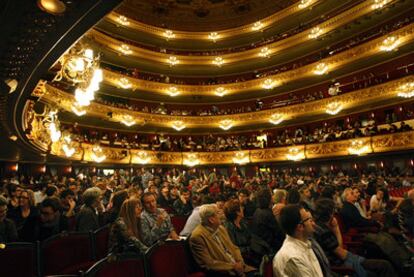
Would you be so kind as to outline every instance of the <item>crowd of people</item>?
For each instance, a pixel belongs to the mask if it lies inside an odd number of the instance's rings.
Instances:
[[[337,217],[341,217],[346,229],[357,227],[374,227],[391,236],[390,241],[403,252],[401,229],[414,235],[414,191],[411,187],[412,178],[407,174],[402,177],[386,175],[384,171],[375,170],[368,173],[339,171],[327,173],[313,171],[305,173],[286,171],[259,172],[254,176],[246,177],[233,170],[231,175],[223,175],[215,170],[181,171],[177,169],[165,170],[144,169],[133,171],[116,170],[111,176],[90,175],[79,172],[69,177],[44,174],[36,178],[15,177],[1,179],[0,214],[0,243],[43,240],[63,231],[93,231],[106,224],[111,224],[109,254],[115,255],[127,252],[143,253],[156,242],[168,239],[179,240],[188,237],[193,257],[203,270],[210,272],[224,272],[239,276],[254,276],[264,254],[273,257],[274,276],[332,276],[331,267],[342,265],[353,268],[354,276],[366,276],[369,272],[376,276],[396,276],[412,269],[409,259],[397,265],[391,257],[363,257],[348,250]],[[171,221],[171,216],[187,217],[185,226],[180,233],[176,231]],[[391,196],[390,190],[403,187],[408,191],[406,198]],[[400,223],[396,218],[398,213],[402,219]]]
[[[214,135],[197,135],[191,136],[159,134],[146,135],[114,133],[105,132],[69,125],[64,126],[64,132],[70,133],[73,141],[85,142],[94,144],[98,143],[113,147],[120,147],[128,149],[138,149],[158,151],[199,151],[212,152],[237,150],[258,149],[295,145],[327,142],[386,134],[409,131],[412,130],[412,126],[403,120],[411,120],[414,116],[412,110],[407,109],[403,109],[403,113],[393,113],[378,113],[378,116],[385,117],[378,123],[372,116],[371,111],[367,116],[363,125],[361,120],[348,118],[343,121],[326,122],[319,125],[270,130],[263,132],[244,134]]]
[[[102,66],[112,70],[117,71],[123,74],[144,80],[164,83],[175,84],[212,85],[234,83],[243,82],[272,75],[301,67],[307,64],[319,61],[319,60],[341,52],[357,46],[368,41],[408,25],[412,22],[414,18],[411,14],[411,11],[407,11],[407,15],[399,16],[401,17],[391,19],[390,22],[384,25],[377,26],[367,31],[350,38],[345,41],[341,41],[322,50],[317,52],[313,52],[307,56],[284,64],[279,64],[273,67],[260,70],[256,70],[246,73],[242,76],[238,75],[229,77],[203,78],[194,78],[192,79],[188,77],[167,76],[146,72],[142,72],[135,68],[131,68],[127,69],[114,66],[110,64],[102,64]]]

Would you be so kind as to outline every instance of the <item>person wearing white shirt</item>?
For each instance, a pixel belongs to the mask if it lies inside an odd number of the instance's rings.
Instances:
[[[274,277],[323,277],[324,275],[323,270],[317,256],[312,248],[312,243],[310,239],[315,230],[315,223],[310,212],[307,211],[299,205],[288,205],[281,210],[279,221],[283,230],[285,231],[286,237],[280,250],[278,251],[273,260],[273,273]]]

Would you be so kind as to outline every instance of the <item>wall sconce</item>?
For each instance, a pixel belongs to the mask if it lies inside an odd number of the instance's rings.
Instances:
[[[222,57],[215,57],[215,58],[212,63],[217,66],[220,67],[224,64],[224,61]]]
[[[264,26],[264,24],[260,21],[258,21],[254,23],[252,27],[252,30],[255,31],[261,30]]]
[[[382,8],[390,2],[393,0],[373,0],[374,3],[372,5],[372,9],[380,9]]]
[[[197,154],[191,153],[192,154],[187,154],[187,156],[183,161],[184,164],[190,167],[196,166],[196,165],[200,164],[200,162],[197,156]]]
[[[322,75],[326,74],[329,68],[325,63],[321,62],[322,63],[317,64],[313,72],[314,72],[314,74],[318,75]]]
[[[398,96],[401,97],[406,98],[410,98],[414,96],[414,82],[409,82],[399,87],[399,89]]]
[[[170,66],[174,66],[178,64],[179,63],[179,59],[178,61],[177,57],[173,56],[169,56],[168,61],[167,59],[167,64],[168,62]]]
[[[277,84],[277,82],[270,78],[267,79],[266,78],[262,84],[262,88],[266,89],[270,90],[268,89],[273,89]]]
[[[125,55],[129,55],[132,54],[132,51],[128,45],[124,44],[122,44],[118,49],[121,53]]]
[[[281,114],[274,114],[269,118],[269,122],[275,125],[278,125],[279,124],[284,120],[284,116]]]
[[[137,162],[141,164],[147,164],[150,160],[150,158],[146,152],[142,151],[141,151],[137,153],[136,158]]]
[[[94,146],[92,149],[91,157],[95,162],[100,163],[106,159],[106,155],[104,155],[102,148],[99,146]]]
[[[400,43],[400,41],[394,36],[389,36],[383,41],[380,47],[381,52],[382,51],[389,52],[397,49],[397,47]]]
[[[216,42],[219,38],[220,37],[218,33],[216,32],[212,32],[208,35],[208,39],[214,42]]]
[[[222,97],[227,94],[227,92],[225,88],[223,87],[218,87],[217,89],[216,87],[215,94],[216,95]]]
[[[167,40],[175,38],[175,36],[176,36],[172,30],[165,30],[163,34],[167,39]]]
[[[172,97],[174,97],[180,94],[179,89],[178,91],[177,87],[169,87],[167,91],[168,94]]]
[[[130,23],[127,18],[128,17],[122,16],[124,15],[119,15],[116,20],[118,23],[124,26],[126,26],[130,25]]]
[[[269,57],[269,56],[271,52],[268,47],[265,47],[261,48],[259,55],[261,57],[265,57],[265,58]]]
[[[300,9],[303,9],[309,6],[314,1],[312,0],[301,0],[298,6]]]
[[[307,36],[311,39],[314,39],[319,37],[322,33],[322,31],[319,27],[316,27],[312,28],[309,35]]]
[[[186,127],[183,121],[175,121],[171,123],[171,127],[178,131],[180,131],[184,129],[185,127],[186,129]]]
[[[245,164],[250,162],[250,161],[248,153],[242,152],[237,152],[233,158],[233,162],[237,164]]]
[[[228,130],[233,127],[234,124],[233,120],[224,120],[220,121],[219,127],[224,130]]]
[[[287,153],[286,158],[293,161],[297,161],[301,160],[305,158],[305,153],[297,148],[290,148],[288,151],[288,155]]]
[[[123,77],[124,78],[120,78],[118,81],[118,85],[122,88],[125,89],[129,89],[133,86],[132,85],[128,79]]]
[[[332,102],[328,104],[327,103],[326,113],[331,114],[329,115],[334,115],[338,113],[342,110],[342,104],[338,102]]]
[[[68,158],[72,156],[75,152],[75,148],[71,147],[66,144],[64,144],[62,145],[62,149],[64,152],[66,157],[68,157]]]
[[[348,149],[349,154],[354,155],[362,155],[370,152],[370,148],[368,145],[364,145],[364,142],[361,140],[353,140],[351,143],[350,147]]]
[[[130,115],[123,115],[121,120],[120,122],[125,125],[129,127],[130,127],[136,124],[136,122],[132,116]]]

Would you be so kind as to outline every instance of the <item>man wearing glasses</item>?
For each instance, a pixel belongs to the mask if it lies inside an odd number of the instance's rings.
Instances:
[[[281,210],[280,215],[279,222],[286,235],[286,237],[281,248],[277,253],[273,260],[273,273],[275,277],[315,277],[332,276],[329,267],[329,262],[318,244],[310,239],[315,231],[315,223],[310,212],[299,205],[287,205]]]

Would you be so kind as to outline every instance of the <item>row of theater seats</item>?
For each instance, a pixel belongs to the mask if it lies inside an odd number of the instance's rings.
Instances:
[[[389,196],[398,197],[404,197],[407,192],[412,188],[410,187],[403,187],[399,188],[394,188],[391,190],[389,190]]]

